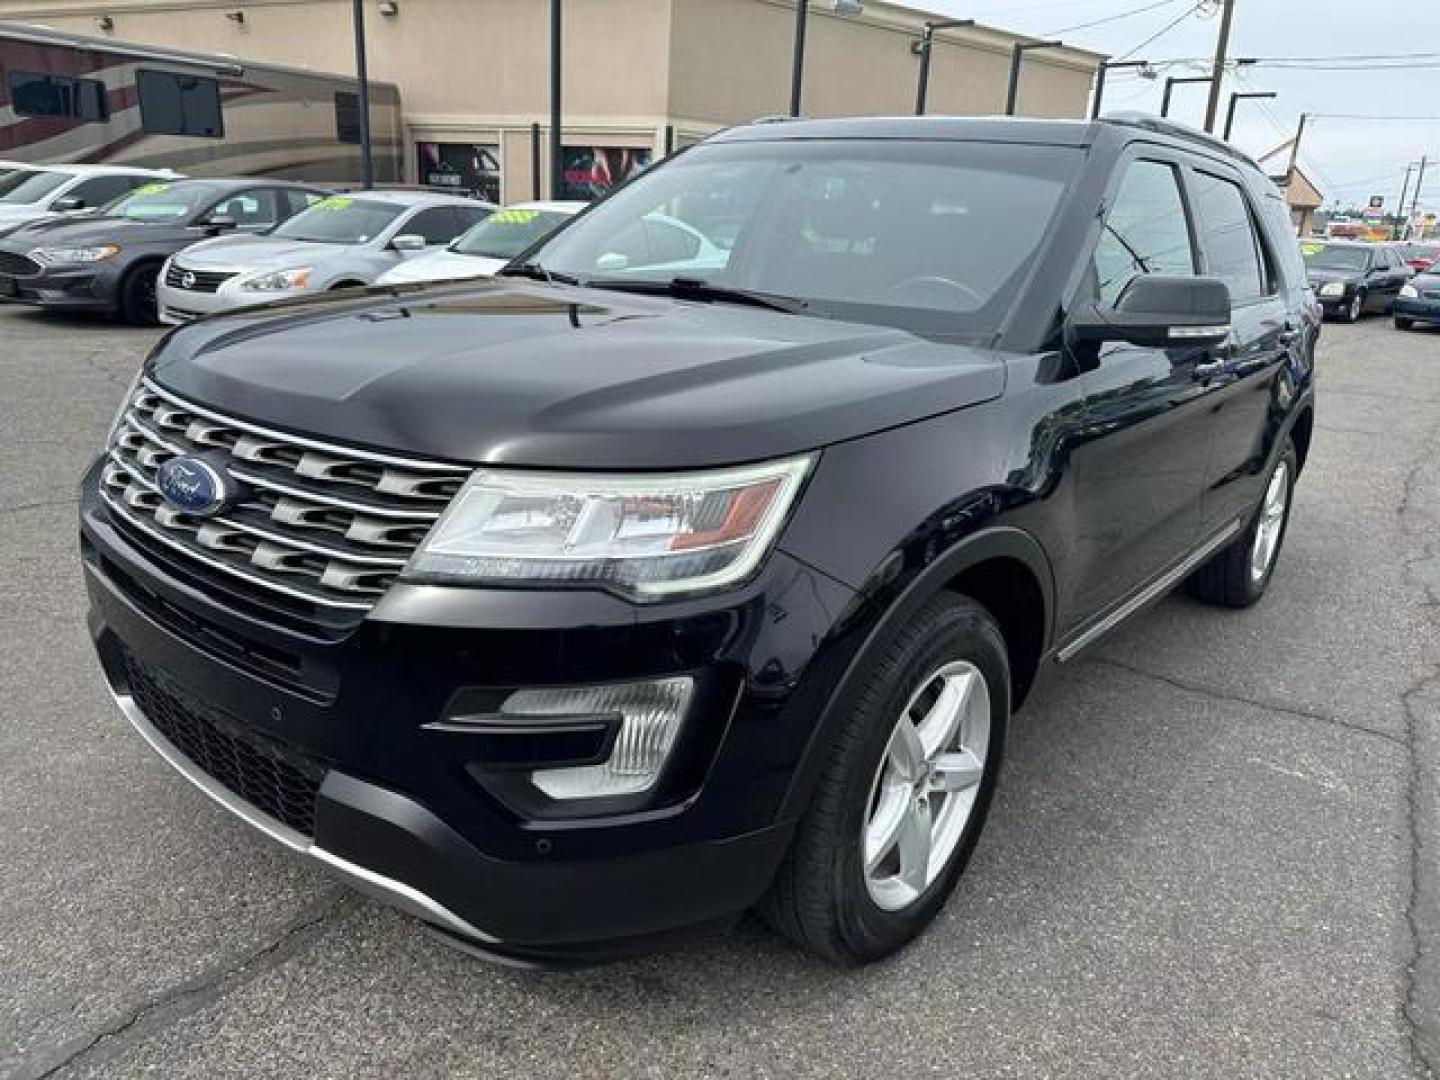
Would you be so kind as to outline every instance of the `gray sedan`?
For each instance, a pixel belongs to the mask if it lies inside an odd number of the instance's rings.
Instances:
[[[195,244],[169,260],[162,275],[158,295],[161,322],[179,324],[207,314],[278,299],[371,284],[386,271],[419,254],[439,250],[494,211],[493,205],[461,197],[424,192],[379,190],[327,196],[267,234],[259,236],[228,236]]]

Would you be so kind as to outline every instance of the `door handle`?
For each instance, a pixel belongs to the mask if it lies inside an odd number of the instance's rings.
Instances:
[[[1195,376],[1202,380],[1208,380],[1224,373],[1228,368],[1228,362],[1224,360],[1197,364],[1193,370]]]
[[[1280,346],[1289,346],[1297,343],[1302,339],[1303,335],[1301,331],[1293,327],[1286,327],[1280,334],[1278,339]]]

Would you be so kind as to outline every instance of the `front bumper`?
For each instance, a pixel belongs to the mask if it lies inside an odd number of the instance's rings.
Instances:
[[[848,591],[778,553],[758,583],[731,602],[674,604],[644,623],[630,606],[598,596],[413,589],[342,634],[299,633],[189,579],[114,526],[96,497],[93,469],[82,489],[82,551],[91,606],[90,626],[103,669],[123,712],[158,752],[201,789],[256,828],[349,881],[489,954],[548,964],[597,961],[649,949],[701,927],[731,919],[762,897],[794,831],[779,811],[827,691],[851,653],[815,649],[851,597]],[[507,804],[472,768],[479,753],[463,734],[428,729],[460,692],[479,687],[588,683],[682,672],[707,680],[675,751],[694,780],[663,804],[609,817],[536,818]],[[247,745],[273,747],[314,770],[313,815],[301,829],[259,809],[218,763],[166,736],[143,707],[137,672],[157,672],[183,707],[205,713]]]
[[[310,295],[313,290],[298,290],[262,293],[241,290],[240,281],[250,273],[241,274],[237,270],[236,276],[224,282],[215,291],[187,290],[167,284],[163,278],[157,285],[157,296],[159,320],[166,325],[180,325],[203,317],[280,300]]]
[[[66,310],[84,310],[114,312],[116,305],[115,275],[106,268],[90,266],[71,268],[53,268],[36,275],[21,277],[0,276],[0,302]]]
[[[1425,297],[1409,298],[1401,296],[1397,298],[1393,307],[1393,314],[1400,317],[1423,321],[1440,322],[1440,297],[1433,298]]]

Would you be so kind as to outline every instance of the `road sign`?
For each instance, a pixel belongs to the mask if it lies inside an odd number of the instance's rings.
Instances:
[[[1384,204],[1384,195],[1372,195],[1369,199],[1369,207],[1372,209],[1382,209]]]

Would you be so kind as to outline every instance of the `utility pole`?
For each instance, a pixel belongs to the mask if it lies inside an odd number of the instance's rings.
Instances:
[[[1412,198],[1412,217],[1418,212],[1421,195],[1428,163],[1428,157],[1422,155],[1418,169],[1414,194]]]
[[[564,198],[563,132],[562,127],[562,63],[563,57],[562,34],[562,0],[551,0],[550,7],[550,130],[549,134],[550,164],[550,198],[556,200]]]
[[[1294,175],[1297,164],[1300,146],[1307,123],[1307,113],[1300,113],[1299,121],[1296,135],[1291,145],[1291,150],[1286,173],[1286,183],[1287,187],[1293,183]]]
[[[954,19],[928,21],[924,23],[922,37],[918,45],[920,60],[915,115],[920,116],[926,113],[929,80],[934,34],[937,30],[968,27],[975,26],[975,19]]]
[[[1402,190],[1396,205],[1396,215],[1398,222],[1393,239],[1400,240],[1405,239],[1408,228],[1408,224],[1405,214],[1405,203],[1409,189],[1410,180],[1417,163],[1410,163],[1406,168]]]
[[[358,83],[357,101],[360,139],[361,169],[361,185],[363,189],[371,189],[374,183],[367,54],[365,35],[363,0],[353,0],[353,28],[356,57],[356,72]]]
[[[1207,133],[1213,133],[1218,111],[1222,82],[1230,37],[1236,0],[1220,0],[1222,7],[1221,22],[1211,76],[1212,80],[1206,109],[1204,128]]]
[[[796,19],[793,43],[792,78],[790,117],[799,117],[801,113],[803,81],[803,73],[809,0],[796,0]]]

